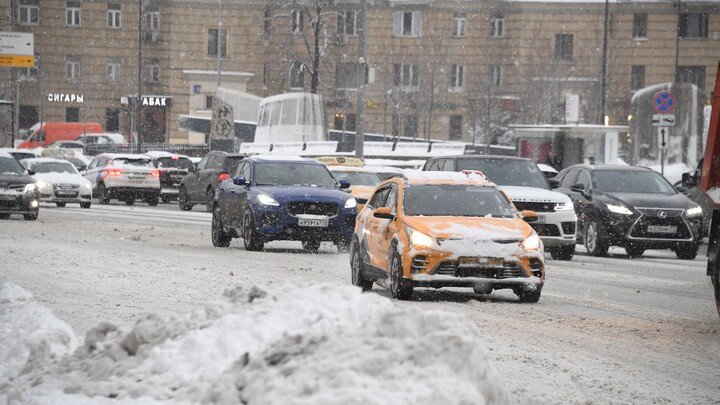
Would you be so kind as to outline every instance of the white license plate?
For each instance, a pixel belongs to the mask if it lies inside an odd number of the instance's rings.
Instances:
[[[329,225],[329,220],[327,219],[298,219],[298,225],[302,227],[328,227]]]
[[[545,223],[546,221],[546,215],[542,214],[538,214],[537,217],[538,217],[535,223]]]
[[[13,195],[3,194],[1,195],[0,196],[0,200],[11,201],[12,201],[16,200],[17,196],[18,195]]]
[[[650,233],[658,233],[667,234],[676,233],[678,227],[674,226],[653,226],[651,225],[647,227],[647,232]]]
[[[56,193],[57,195],[62,196],[75,195],[78,193],[74,191],[57,190]]]
[[[497,257],[459,257],[458,262],[459,267],[477,267],[481,266],[494,267],[502,267],[504,264],[504,259]]]

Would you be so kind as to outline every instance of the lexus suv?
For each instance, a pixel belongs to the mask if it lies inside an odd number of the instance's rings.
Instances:
[[[429,159],[422,170],[429,171],[480,171],[508,195],[518,210],[531,210],[537,213],[538,219],[530,224],[542,240],[546,250],[550,253],[553,259],[564,260],[571,260],[574,254],[576,242],[576,225],[577,219],[571,199],[562,193],[551,190],[552,186],[556,185],[554,181],[546,179],[534,161],[528,159],[506,156],[462,155],[460,156],[447,156]]]
[[[26,220],[33,220],[37,219],[39,210],[39,194],[31,176],[34,172],[26,170],[13,156],[6,152],[0,151],[0,219],[5,219],[9,218],[11,214],[22,214]]]
[[[133,205],[136,199],[140,199],[155,207],[159,203],[160,193],[159,171],[152,166],[151,159],[147,156],[139,154],[120,154],[104,153],[97,156],[89,165],[84,175],[86,179],[90,181],[101,204],[108,204],[112,198],[124,201],[126,205]]]
[[[701,207],[676,190],[664,177],[649,168],[629,166],[599,165],[573,165],[561,171],[556,178],[561,183],[558,189],[574,200],[580,224],[582,240],[590,255],[601,256],[606,255],[610,246],[623,246],[629,256],[641,256],[646,249],[672,249],[680,259],[691,260],[696,257],[700,246],[703,214]]]
[[[286,157],[257,155],[243,159],[228,179],[219,184],[213,200],[211,238],[215,247],[228,247],[233,237],[242,237],[245,248],[252,251],[261,251],[265,243],[274,240],[286,240],[301,241],[304,249],[308,251],[318,251],[321,241],[333,241],[340,250],[346,249],[353,232],[357,212],[355,199],[341,188],[348,188],[350,184],[343,180],[336,182],[326,167],[317,161],[298,157]]]

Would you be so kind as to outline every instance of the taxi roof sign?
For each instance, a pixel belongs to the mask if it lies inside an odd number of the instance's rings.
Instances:
[[[354,157],[336,156],[321,156],[314,159],[327,166],[342,166],[361,167],[365,166],[363,160]]]

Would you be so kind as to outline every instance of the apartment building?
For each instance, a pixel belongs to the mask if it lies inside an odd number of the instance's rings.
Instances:
[[[11,0],[3,28],[35,33],[37,69],[20,69],[21,128],[39,121],[98,121],[109,131],[132,132],[134,104],[140,83],[142,139],[146,142],[198,142],[179,129],[178,116],[209,109],[217,85],[262,96],[294,91],[316,91],[326,97],[328,126],[354,131],[357,81],[357,1],[167,0],[144,0],[141,13],[136,0]],[[580,96],[580,123],[603,123],[600,111],[602,56],[604,33],[604,2],[599,0],[571,1],[390,0],[372,2],[367,17],[367,44],[366,99],[366,132],[416,137],[486,142],[501,136],[508,123],[549,123],[562,121],[562,103],[568,93]],[[638,88],[675,79],[676,32],[680,32],[678,80],[694,82],[709,96],[720,49],[720,1],[683,1],[680,12],[668,1],[611,1],[608,28],[606,114],[611,124],[626,124],[632,92]],[[6,79],[0,91],[11,97],[13,79]],[[71,101],[61,95],[82,95],[82,102]],[[143,56],[138,70],[138,49]]]

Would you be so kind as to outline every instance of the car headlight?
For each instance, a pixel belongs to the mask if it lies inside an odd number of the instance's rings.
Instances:
[[[536,251],[540,250],[541,242],[541,240],[538,235],[534,232],[524,240],[522,241],[521,245],[524,250],[529,251]]]
[[[568,201],[564,203],[557,203],[554,208],[555,211],[572,211],[574,210],[574,206],[572,202],[573,201]]]
[[[83,190],[90,190],[92,187],[91,183],[89,181],[85,181],[81,186]]]
[[[25,193],[34,192],[38,188],[36,185],[31,183],[32,184],[28,184],[24,187],[24,191]]]
[[[257,198],[260,203],[264,205],[273,206],[278,206],[280,205],[278,201],[272,197],[266,194],[258,194]]]
[[[435,247],[436,243],[435,239],[430,236],[418,231],[414,230],[410,228],[407,228],[410,234],[410,240],[413,245],[418,248],[428,248]]]
[[[614,213],[624,215],[633,215],[633,213],[628,207],[624,205],[606,204],[607,209],[611,212]]]
[[[697,206],[690,208],[685,211],[685,215],[688,217],[692,217],[699,216],[703,214],[702,208],[700,206]]]
[[[347,199],[344,205],[344,208],[354,208],[357,206],[357,202],[356,199],[351,197]]]

